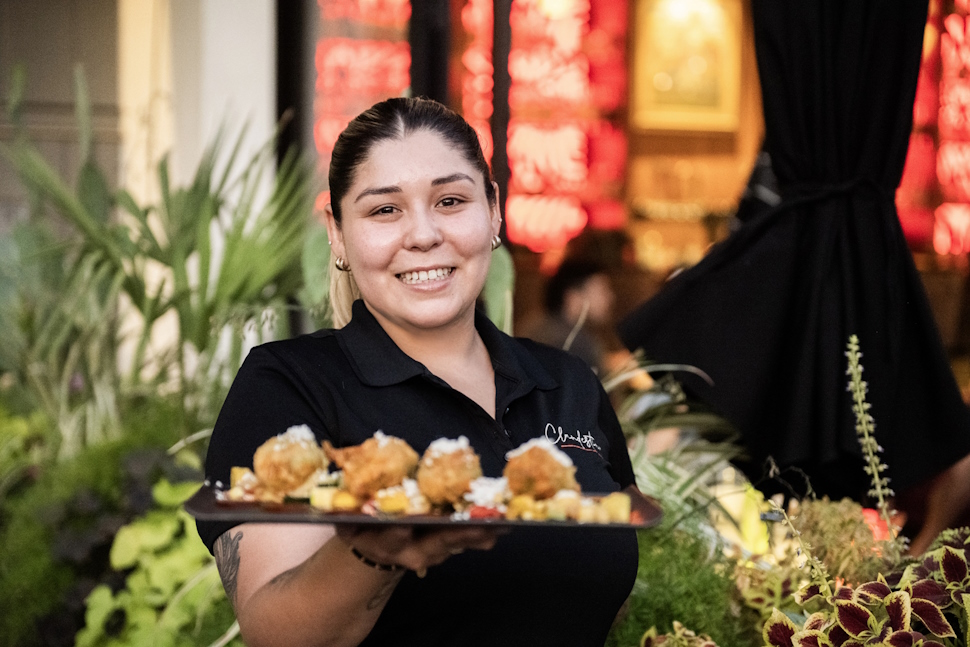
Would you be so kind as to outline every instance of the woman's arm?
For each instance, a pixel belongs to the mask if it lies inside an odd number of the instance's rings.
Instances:
[[[317,524],[243,524],[219,536],[214,548],[218,568],[228,595],[234,606],[243,638],[250,647],[267,645],[308,646],[349,646],[359,644],[371,630],[406,569],[421,572],[466,549],[489,549],[495,544],[496,532],[485,529],[449,529],[418,535],[411,527],[391,526],[380,529],[345,529],[337,537],[332,526]],[[368,566],[353,554],[351,546],[372,562],[402,566],[401,570],[391,572]]]

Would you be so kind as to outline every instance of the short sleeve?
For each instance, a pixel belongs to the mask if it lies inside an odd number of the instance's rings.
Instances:
[[[205,473],[207,482],[228,486],[231,468],[235,466],[251,467],[255,451],[268,438],[284,432],[291,426],[305,424],[309,426],[318,438],[329,438],[329,434],[320,407],[311,396],[305,379],[296,368],[281,361],[278,356],[263,346],[252,349],[237,373],[214,427],[207,451]],[[211,552],[215,540],[235,524],[224,522],[208,522],[198,521],[197,526],[201,538]]]
[[[609,454],[610,472],[612,476],[622,489],[635,484],[635,477],[625,437],[610,400],[601,383],[597,380],[600,400],[599,405],[598,420],[599,428],[605,435],[609,443]]]

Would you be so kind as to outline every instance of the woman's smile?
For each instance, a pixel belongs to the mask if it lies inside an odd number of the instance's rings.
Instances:
[[[421,285],[439,282],[449,277],[455,269],[454,267],[440,267],[426,270],[416,270],[399,273],[396,276],[407,285]]]

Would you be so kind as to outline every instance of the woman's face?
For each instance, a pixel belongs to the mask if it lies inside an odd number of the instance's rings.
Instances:
[[[328,231],[334,253],[347,261],[366,305],[388,333],[398,329],[411,333],[437,329],[473,319],[475,301],[484,285],[490,261],[492,237],[499,232],[500,218],[497,206],[488,205],[482,173],[439,135],[429,130],[420,130],[401,138],[382,140],[371,148],[342,201],[342,222],[338,228],[328,204]]]

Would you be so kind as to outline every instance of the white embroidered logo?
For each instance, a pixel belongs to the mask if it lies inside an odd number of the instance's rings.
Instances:
[[[554,442],[559,446],[563,448],[569,447],[602,454],[602,449],[595,441],[593,435],[589,433],[582,434],[578,429],[574,435],[563,431],[562,427],[556,427],[551,423],[547,423],[545,430],[545,437]]]

